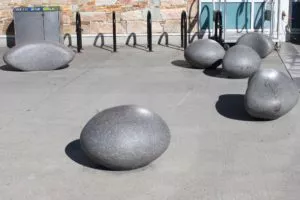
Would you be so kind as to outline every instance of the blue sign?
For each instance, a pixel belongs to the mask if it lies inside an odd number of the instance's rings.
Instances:
[[[51,7],[22,7],[14,8],[13,11],[16,12],[40,12],[55,11],[59,11],[60,9],[60,7],[58,6],[53,6]]]

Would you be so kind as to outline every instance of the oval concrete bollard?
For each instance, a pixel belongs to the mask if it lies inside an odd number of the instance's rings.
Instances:
[[[170,141],[170,132],[168,126],[160,116],[144,108],[133,105],[125,105],[107,109],[99,113],[90,120],[84,128],[81,134],[80,139],[81,145],[83,150],[90,159],[99,165],[112,170],[129,170],[139,168],[147,165],[156,159],[165,152],[169,145]]]
[[[297,103],[299,98],[299,93],[296,85],[292,79],[282,72],[272,69],[260,69],[249,78],[248,83],[248,87],[246,91],[245,98],[245,108],[248,113],[252,116],[256,118],[271,120],[276,119],[284,115],[290,111]]]
[[[45,41],[41,41],[39,42],[24,44],[17,46],[6,52],[3,58],[6,64],[23,71],[45,71],[58,69],[66,66],[74,59],[75,53],[71,49],[64,46],[58,43],[51,42]]]
[[[224,49],[220,44],[213,40],[209,39],[200,39],[192,43],[185,49],[184,56],[187,61],[188,62],[195,68],[204,69],[214,67],[216,67],[220,65],[225,53]]]
[[[223,59],[223,65],[224,71],[230,76],[228,77],[237,78],[245,78],[250,76],[260,68],[261,60],[260,56],[251,48],[247,46],[241,45],[236,45],[227,50]]]
[[[248,46],[252,48],[258,53],[261,58],[265,58],[267,56],[274,50],[275,46],[275,45],[271,38],[267,36],[260,33],[257,33],[253,32],[251,33],[247,33],[243,35],[238,39],[237,44],[240,45],[244,45]]]

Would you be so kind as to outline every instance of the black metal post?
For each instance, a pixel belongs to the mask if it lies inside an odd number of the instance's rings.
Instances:
[[[147,34],[148,46],[150,53],[152,50],[152,26],[151,13],[152,12],[148,11],[147,18]]]
[[[218,43],[222,44],[223,42],[222,38],[223,32],[222,17],[222,12],[218,10],[217,12],[216,10],[215,17],[215,34],[214,38]]]
[[[183,42],[184,44],[183,40],[184,42],[184,29],[183,31],[184,27],[183,29],[184,25],[184,20],[183,22],[184,16],[184,11],[182,11],[181,16],[181,47],[185,46],[184,45]]]
[[[114,10],[112,14],[113,28],[113,51],[116,52],[117,51],[117,47],[116,34],[116,17],[115,12]]]
[[[222,35],[223,37],[223,30],[222,17],[222,13],[220,10],[219,15],[219,38],[218,39],[220,44],[224,43],[223,42]]]
[[[182,46],[185,50],[187,46],[187,16],[186,11],[182,11],[181,18],[181,48]]]
[[[76,15],[76,27],[77,43],[77,51],[79,54],[82,49],[82,36],[81,21],[81,17],[79,12],[77,12]]]

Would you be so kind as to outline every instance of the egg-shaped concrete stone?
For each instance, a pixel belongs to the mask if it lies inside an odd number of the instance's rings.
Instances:
[[[224,48],[218,43],[216,41],[209,39],[200,39],[192,43],[185,49],[184,56],[188,63],[189,63],[195,68],[204,69],[214,67],[212,68],[219,66],[221,63],[224,56],[225,52]]]
[[[261,69],[250,77],[248,81],[248,85],[245,96],[245,108],[248,113],[252,116],[256,118],[271,120],[276,119],[284,115],[290,111],[297,103],[299,98],[299,93],[296,85],[292,79],[287,75],[277,70],[273,69]]]
[[[70,49],[61,44],[47,41],[39,41],[41,42],[30,43],[26,43],[16,46],[5,53],[3,58],[5,63],[17,69],[24,71],[42,71],[53,70],[61,68],[66,66],[74,59],[75,53]]]
[[[170,141],[170,131],[164,120],[157,114],[145,108],[134,105],[124,105],[107,109],[99,113],[95,116],[87,123],[82,132],[80,138],[80,142],[83,150],[88,157],[95,163],[103,167],[113,170],[129,170],[139,168],[147,165],[156,159],[165,152],[169,145]]]
[[[270,37],[260,33],[254,32],[250,32],[252,33],[247,33],[243,35],[238,39],[237,44],[240,45],[245,45],[250,47],[254,49],[258,54],[261,58],[265,58],[267,56],[273,51],[275,47],[275,43],[273,41]]]
[[[223,59],[223,63],[222,65],[224,69],[224,70],[228,75],[229,77],[236,78],[245,78],[250,76],[260,68],[261,63],[261,59],[259,55],[251,48],[247,46],[243,45],[235,45],[226,51],[225,55]]]

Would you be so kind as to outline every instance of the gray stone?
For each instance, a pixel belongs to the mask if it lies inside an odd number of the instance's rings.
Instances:
[[[261,60],[260,56],[251,48],[247,46],[241,45],[235,45],[226,51],[225,55],[223,59],[223,66],[224,70],[228,75],[229,76],[233,78],[245,78],[250,76],[260,68]]]
[[[80,137],[80,142],[83,150],[90,159],[99,165],[112,170],[129,170],[139,168],[147,165],[156,159],[165,152],[170,142],[170,132],[168,126],[160,116],[144,108],[133,105],[125,105],[107,109],[99,113],[90,120],[84,128]]]
[[[276,119],[286,114],[296,105],[298,101],[299,95],[297,87],[292,79],[282,72],[272,69],[260,69],[249,78],[248,82],[248,86],[245,97],[245,109],[252,117],[270,120]]]
[[[190,44],[185,50],[184,54],[185,58],[192,66],[196,68],[203,69],[212,67],[216,67],[221,64],[222,60],[224,56],[225,52],[224,48],[218,43],[216,41],[209,39],[200,39]]]
[[[6,64],[23,71],[42,71],[53,70],[67,66],[73,59],[75,55],[71,49],[64,46],[60,44],[46,41],[39,41],[41,42],[30,43],[19,45],[13,48],[6,53],[3,58]]]
[[[241,45],[245,45],[250,47],[254,49],[259,55],[262,59],[263,58],[269,55],[274,49],[275,45],[271,38],[267,36],[260,33],[253,32],[251,33],[247,33],[242,36],[238,39],[237,44]]]

